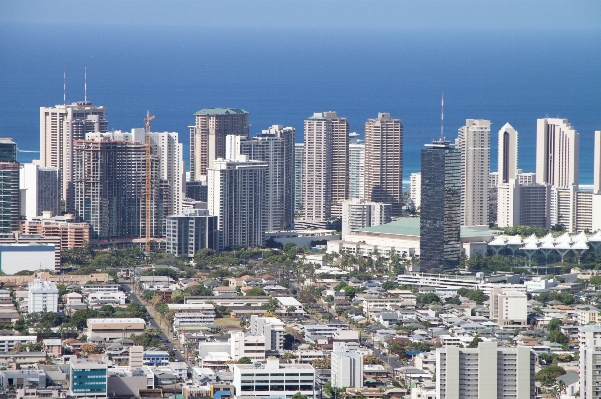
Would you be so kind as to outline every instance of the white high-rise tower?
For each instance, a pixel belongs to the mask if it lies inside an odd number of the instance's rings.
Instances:
[[[566,119],[552,118],[537,119],[537,140],[536,163],[536,179],[539,184],[547,183],[556,188],[570,188],[571,185],[578,185],[579,163],[579,133],[570,125]]]

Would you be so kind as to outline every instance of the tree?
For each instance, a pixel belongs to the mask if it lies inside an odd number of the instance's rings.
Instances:
[[[469,289],[462,287],[464,288],[460,288],[457,290],[457,294],[463,297],[466,297],[467,293],[471,290],[467,290]]]
[[[98,348],[96,344],[87,343],[82,345],[82,351],[86,356],[90,354],[93,354],[97,352]]]
[[[297,311],[296,306],[288,306],[286,309],[286,313],[292,313]]]
[[[267,296],[267,294],[262,288],[258,287],[254,287],[252,288],[246,292],[246,296]]]
[[[299,392],[295,393],[292,397],[292,399],[307,399],[309,398],[305,395],[303,395]]]
[[[596,287],[601,286],[601,276],[592,276],[589,281],[590,284],[596,286]]]
[[[475,336],[468,346],[468,348],[478,348],[478,344],[483,341],[479,336]]]
[[[549,331],[559,330],[559,328],[562,324],[561,320],[557,318],[553,318],[548,324],[546,328],[547,328],[547,331],[551,332]]]
[[[251,364],[252,362],[250,358],[248,357],[241,357],[237,362],[237,364]]]
[[[549,342],[561,344],[568,344],[569,342],[569,337],[562,333],[558,330],[554,330],[550,332],[549,332],[547,336],[547,339]]]
[[[426,294],[418,294],[416,297],[416,303],[418,307],[422,307],[433,304],[442,304],[442,302],[439,296],[433,293],[428,293]]]
[[[345,296],[349,297],[350,301],[351,300],[356,296],[356,289],[353,287],[349,286],[345,286],[343,289],[345,293]]]
[[[477,290],[472,290],[467,293],[467,298],[471,300],[476,302],[477,304],[481,304],[489,299],[488,295],[485,294],[482,290],[476,289]]]
[[[562,367],[553,365],[544,368],[535,374],[535,379],[540,382],[542,386],[550,387],[554,385],[556,381],[556,378],[567,373]]]

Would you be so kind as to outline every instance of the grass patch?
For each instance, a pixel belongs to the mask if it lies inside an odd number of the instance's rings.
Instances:
[[[240,324],[240,320],[231,318],[232,317],[225,317],[223,318],[216,318],[215,321],[215,325],[219,327],[226,326],[239,326]]]

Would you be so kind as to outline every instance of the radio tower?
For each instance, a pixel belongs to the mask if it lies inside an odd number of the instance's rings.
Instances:
[[[64,99],[64,105],[66,105],[66,65],[64,68],[64,83],[63,87],[64,91],[63,95]]]

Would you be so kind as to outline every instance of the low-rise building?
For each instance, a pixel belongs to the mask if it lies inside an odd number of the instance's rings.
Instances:
[[[52,312],[56,313],[58,308],[58,289],[55,283],[47,281],[42,281],[38,279],[28,284],[28,289],[29,293],[28,298],[28,313],[43,312]]]
[[[331,357],[331,385],[337,388],[350,387],[359,388],[363,388],[363,355],[356,352],[332,352]]]
[[[144,332],[146,322],[140,318],[105,318],[103,319],[97,318],[87,320],[88,334],[88,338],[98,337],[106,340],[118,338],[128,338],[133,334],[140,334]]]
[[[317,399],[317,392],[315,388],[315,370],[311,365],[303,364],[280,364],[279,359],[267,359],[266,363],[252,364],[233,364],[234,379],[233,383],[237,397],[243,396],[276,397],[284,398],[299,393],[313,399]]]
[[[79,359],[72,357],[70,361],[70,366],[69,383],[70,387],[69,394],[76,397],[107,398],[108,366],[107,361],[103,359],[99,360],[95,359]]]

